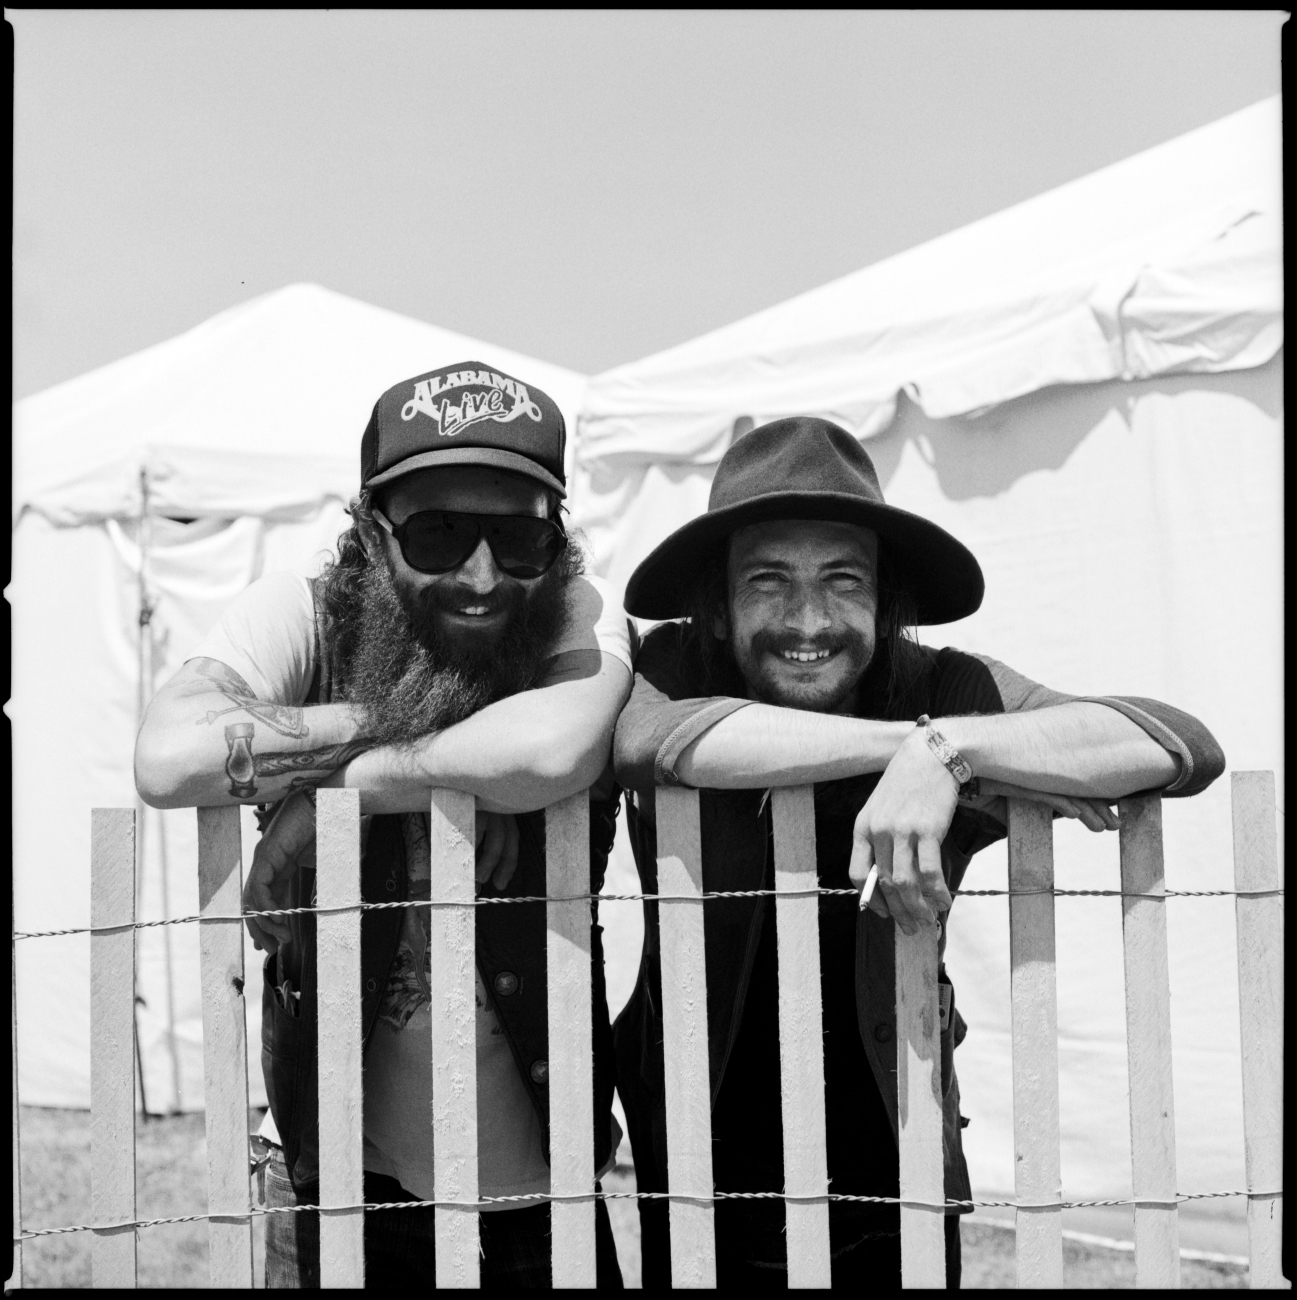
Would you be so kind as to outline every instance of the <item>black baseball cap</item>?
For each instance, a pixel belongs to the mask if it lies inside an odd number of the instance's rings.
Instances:
[[[481,362],[466,361],[422,374],[388,388],[375,405],[361,443],[361,483],[370,490],[418,469],[453,465],[482,464],[526,475],[565,496],[564,453],[566,432],[564,418],[554,401],[544,392]]]

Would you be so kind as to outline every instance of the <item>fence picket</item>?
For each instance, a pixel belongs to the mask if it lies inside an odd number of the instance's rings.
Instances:
[[[360,1205],[364,1201],[360,910],[321,912],[317,917],[317,988],[318,1024],[328,1029],[318,1037],[320,1204],[319,1222],[321,1287],[364,1287],[364,1210],[329,1208]],[[316,895],[319,908],[354,908],[360,901],[359,791],[352,789],[320,789],[317,795]]]
[[[90,1128],[92,1218],[95,1223],[132,1223],[135,1218],[135,809],[92,809],[90,816],[90,926],[122,926],[121,930],[90,936]],[[135,1227],[97,1227],[91,1251],[91,1278],[95,1287],[135,1287]]]
[[[1180,1268],[1170,1017],[1170,997],[1165,900],[1162,896],[1165,887],[1160,796],[1126,798],[1119,802],[1121,879],[1122,893],[1156,896],[1122,898],[1128,1066],[1130,1103],[1136,1282],[1138,1288],[1179,1288]]]
[[[253,1258],[249,1162],[247,1058],[244,992],[243,925],[241,920],[242,854],[239,806],[198,808],[198,875],[200,914],[199,933],[203,1023],[205,1113],[209,1184],[209,1273],[211,1286],[244,1289],[252,1286]]]
[[[1251,1287],[1273,1289],[1287,1286],[1282,1274],[1283,1070],[1283,899],[1277,895],[1235,898],[1239,977],[1241,1048]],[[1279,886],[1275,813],[1275,787],[1273,771],[1231,773],[1235,888],[1240,891],[1276,890]]]
[[[937,927],[928,924],[910,936],[895,926],[896,1034],[898,1078],[899,1150],[899,1182],[901,1211],[902,1288],[945,1288],[944,1185],[938,991],[937,986]]]
[[[663,895],[687,896],[659,902],[667,1124],[672,1283],[674,1288],[714,1288],[716,1284],[710,1090],[699,801],[698,791],[676,787],[659,787],[656,792],[658,890]]]
[[[478,1200],[475,915],[473,906],[436,906],[431,909],[430,937],[431,1033],[435,1196],[462,1204],[437,1206],[434,1212],[437,1288],[480,1286]],[[472,795],[448,789],[432,790],[429,828],[431,899],[469,903],[475,898],[475,801]]]
[[[96,807],[91,813],[91,926],[119,926],[123,928],[91,935],[91,1071],[92,1219],[95,1224],[132,1224],[136,1217],[134,1023],[135,958],[135,810]],[[130,1227],[96,1227],[92,1247],[92,1284],[96,1287],[136,1287],[137,1229]]]
[[[1017,1286],[1054,1289],[1063,1287],[1063,1275],[1055,923],[1054,884],[1052,811],[1044,805],[1028,801],[1010,800],[1008,837],[1012,1031],[1013,1107],[1015,1138],[1015,1190],[1018,1201],[1036,1206],[1059,1201],[1059,1206],[1015,1210]]]
[[[12,1145],[13,1177],[12,1192],[13,1244],[12,1270],[5,1290],[21,1289],[22,1283],[23,1249],[21,1239],[21,1190],[20,1123],[18,1074],[18,1052],[16,994],[16,945],[13,938],[15,911],[13,907],[13,879],[11,875],[11,1033],[13,1140]]]
[[[591,904],[587,898],[591,884],[589,853],[589,794],[584,790],[546,809],[547,903],[548,1068],[550,1113],[551,1191],[555,1196],[594,1194],[594,1133],[591,956]],[[595,1201],[591,1199],[551,1203],[552,1281],[553,1288],[596,1286]]]
[[[823,1020],[820,979],[819,896],[809,892],[818,886],[813,786],[775,789],[772,796],[776,905],[783,1145],[786,1194],[823,1200],[786,1202],[788,1288],[830,1287],[831,1279],[823,1055]]]

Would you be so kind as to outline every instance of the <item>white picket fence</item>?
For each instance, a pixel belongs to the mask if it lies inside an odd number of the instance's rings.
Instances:
[[[699,807],[697,791],[666,787],[656,792],[672,1279],[676,1287],[712,1287],[716,1279]],[[1052,821],[1041,804],[1010,803],[1009,870],[1018,1286],[1057,1287],[1063,1283]],[[479,1283],[474,944],[474,799],[458,791],[437,790],[431,800],[432,1030],[436,1286],[473,1287]],[[318,796],[317,896],[319,1048],[321,1278],[326,1288],[364,1284],[363,1217],[359,799],[355,791],[321,790]],[[1155,797],[1122,800],[1120,842],[1137,1286],[1178,1286],[1180,1277],[1161,801]],[[580,1288],[596,1284],[587,800],[583,792],[546,809],[550,1115],[553,1284]],[[828,1286],[830,1269],[813,789],[801,787],[773,791],[788,1274],[792,1287]],[[135,1286],[138,1219],[135,1200],[134,987],[134,812],[128,808],[92,811],[92,1257],[94,1286]],[[1251,1286],[1280,1287],[1283,953],[1272,772],[1233,773],[1233,829]],[[211,1283],[223,1287],[252,1287],[252,1206],[249,1164],[239,809],[199,809],[199,877]],[[943,1162],[936,932],[895,936],[903,1286],[945,1286]],[[15,1011],[14,1026],[14,1286],[22,1277]]]

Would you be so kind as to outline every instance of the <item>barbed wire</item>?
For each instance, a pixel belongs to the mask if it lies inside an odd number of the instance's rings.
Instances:
[[[1035,1203],[997,1200],[950,1199],[940,1202],[909,1198],[827,1193],[745,1192],[714,1192],[709,1196],[675,1192],[592,1191],[566,1194],[538,1193],[483,1197],[475,1201],[451,1200],[429,1200],[365,1203],[323,1207],[311,1203],[285,1206],[254,1206],[245,1212],[211,1212],[154,1219],[21,1230],[13,1239],[15,1243],[42,1237],[89,1231],[122,1231],[218,1219],[223,1221],[324,1210],[329,1212],[432,1208],[481,1209],[495,1204],[574,1202],[597,1200],[674,1200],[706,1205],[717,1200],[781,1200],[794,1203],[838,1202],[912,1206],[935,1209],[962,1208],[1065,1209],[1147,1205],[1164,1207],[1194,1200],[1237,1197],[1282,1198],[1282,1192],[1254,1192],[1235,1190],[1176,1194],[1173,1198],[1123,1198]]]
[[[757,897],[860,896],[855,888],[810,887],[797,890],[769,889],[703,892],[699,894],[589,893],[565,896],[481,896],[470,899],[418,899],[356,903],[327,906],[314,905],[214,915],[197,914],[154,920],[29,932],[13,932],[13,940],[20,940],[88,934],[105,934],[183,924],[219,921],[241,921],[309,914],[322,915],[358,911],[410,908],[471,907],[489,905],[598,901],[690,902]],[[1046,888],[1019,890],[995,889],[961,889],[952,891],[952,897],[1021,897],[1045,895],[1056,897],[1109,897],[1153,899],[1170,898],[1238,897],[1255,898],[1285,895],[1284,887],[1256,890],[1233,889],[1140,891]]]

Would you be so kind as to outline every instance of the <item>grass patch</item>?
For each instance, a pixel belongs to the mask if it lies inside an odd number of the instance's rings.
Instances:
[[[88,1112],[23,1107],[21,1113],[23,1223],[26,1229],[88,1223],[91,1214],[90,1120]],[[206,1211],[206,1146],[202,1113],[137,1121],[137,1209],[139,1218],[168,1217]],[[208,1283],[208,1229],[205,1221],[145,1229],[138,1234],[138,1278],[140,1287],[206,1287]],[[91,1233],[77,1233],[24,1242],[24,1286],[42,1288],[91,1286]],[[1014,1233],[966,1222],[962,1226],[964,1284],[965,1288],[1011,1288],[1015,1285]],[[1133,1254],[1064,1241],[1065,1285],[1071,1288],[1127,1289],[1135,1285]],[[633,1201],[614,1200],[608,1203],[624,1279],[628,1287],[640,1286],[639,1216]],[[1193,1289],[1240,1289],[1248,1286],[1245,1268],[1187,1260],[1182,1262],[1182,1287]],[[254,1285],[260,1287],[264,1279],[264,1219],[254,1218]],[[634,1190],[634,1171],[619,1165],[604,1181],[606,1191]],[[249,1124],[254,1129],[260,1117],[254,1113]]]

